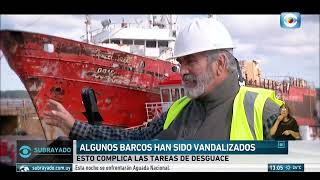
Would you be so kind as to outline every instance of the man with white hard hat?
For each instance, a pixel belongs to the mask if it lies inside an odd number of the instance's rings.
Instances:
[[[138,129],[128,130],[115,129],[107,126],[95,126],[77,121],[58,102],[50,101],[57,107],[56,112],[61,112],[59,117],[54,118],[52,114],[44,120],[49,124],[63,128],[71,139],[134,139],[138,140],[149,139],[201,139],[224,140],[259,140],[270,139],[269,130],[278,116],[278,109],[284,103],[275,97],[275,92],[270,90],[242,86],[243,80],[237,59],[232,55],[234,46],[230,35],[226,28],[219,21],[208,18],[204,19],[197,19],[185,27],[177,36],[173,57],[180,63],[182,80],[187,95],[173,103],[167,112],[163,113],[160,118],[152,121],[146,127]]]

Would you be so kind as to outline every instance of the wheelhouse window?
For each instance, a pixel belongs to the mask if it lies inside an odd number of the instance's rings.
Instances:
[[[120,44],[120,40],[111,40],[111,43],[114,44]]]
[[[146,41],[146,47],[151,48],[155,48],[156,46],[156,41]]]
[[[144,45],[145,44],[144,40],[135,40],[134,43],[136,45]]]
[[[173,102],[179,99],[180,97],[179,88],[173,88],[175,89],[171,89],[171,93],[172,99]]]
[[[168,41],[158,41],[158,47],[168,47]]]
[[[123,40],[123,44],[128,45],[132,45],[133,44],[133,40]]]
[[[181,88],[181,97],[184,97],[185,95],[184,88]]]
[[[169,89],[163,89],[161,90],[162,100],[164,102],[169,102],[170,101],[170,97],[169,99],[170,96],[169,93]]]

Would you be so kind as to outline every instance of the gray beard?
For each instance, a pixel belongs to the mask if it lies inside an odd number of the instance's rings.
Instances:
[[[190,98],[194,99],[199,97],[205,93],[205,90],[212,81],[213,79],[214,81],[214,76],[209,66],[206,71],[196,77],[196,86],[192,88],[185,87],[186,93],[186,95]]]

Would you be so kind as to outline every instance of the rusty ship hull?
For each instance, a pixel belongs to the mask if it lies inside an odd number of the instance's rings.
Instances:
[[[283,95],[282,98],[286,103],[288,105],[299,125],[306,125],[313,126],[317,125],[314,114],[315,110],[316,96],[316,89],[297,87],[291,87],[288,93]]]
[[[288,106],[290,110],[291,115],[295,118],[299,126],[300,125],[315,126],[317,123],[314,116],[316,97],[317,99],[316,89],[299,83],[298,79],[294,80],[293,76],[291,80],[286,80],[278,81],[269,79],[258,83],[248,83],[247,86],[270,89],[275,91],[279,99],[283,100]]]
[[[27,90],[31,98],[39,116],[41,117],[44,111],[48,100],[53,99],[61,102],[68,111],[77,119],[83,121],[87,121],[84,114],[85,110],[81,97],[81,89],[88,87],[94,88],[100,113],[103,119],[103,124],[122,127],[130,127],[140,125],[147,120],[145,108],[145,102],[160,102],[159,84],[162,80],[171,75],[174,64],[164,61],[149,58],[89,44],[83,42],[71,40],[53,36],[35,33],[5,30],[0,32],[1,48],[10,66],[19,77]],[[51,50],[47,49],[51,46]]]

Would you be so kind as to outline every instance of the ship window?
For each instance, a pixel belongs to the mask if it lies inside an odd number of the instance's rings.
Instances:
[[[176,65],[172,67],[172,72],[180,72],[180,66]]]
[[[120,40],[111,40],[111,43],[114,44],[120,44]]]
[[[172,99],[173,102],[179,99],[180,97],[179,89],[177,88],[173,89],[171,89],[171,93]]]
[[[163,102],[169,102],[170,101],[169,98],[169,89],[162,89],[161,92],[162,96],[163,100],[162,98]]]
[[[146,41],[146,47],[153,48],[157,47],[156,46],[156,41]]]
[[[139,65],[137,69],[138,72],[142,72],[145,66],[145,62],[143,61],[142,60],[139,64]]]
[[[184,89],[185,88],[181,88],[181,97],[185,96]]]
[[[143,68],[145,67],[145,62],[143,61],[140,62],[140,67]]]
[[[123,44],[130,45],[134,44],[133,43],[133,40],[123,40]]]
[[[51,53],[54,52],[54,46],[55,45],[51,44],[46,43],[45,45],[44,43],[44,51]]]
[[[158,41],[158,47],[168,47],[168,41]]]
[[[145,41],[144,43],[144,40],[135,40],[134,43],[136,45],[144,45]]]

